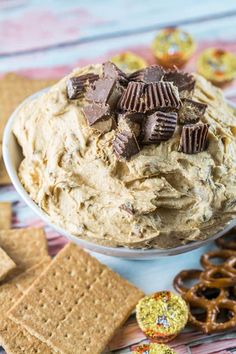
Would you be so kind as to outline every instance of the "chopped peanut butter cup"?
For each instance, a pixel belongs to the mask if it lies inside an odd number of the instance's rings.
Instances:
[[[146,84],[142,82],[129,82],[128,86],[125,92],[124,92],[118,105],[120,109],[133,112],[144,113],[147,111],[155,109],[168,107],[177,108],[180,106],[180,100],[178,90],[172,83],[160,81],[161,82],[155,83]]]
[[[128,78],[126,74],[121,70],[113,63],[109,61],[104,63],[103,64],[103,77],[106,78],[114,79],[118,80],[121,84],[126,85],[128,84]]]
[[[86,94],[86,99],[90,101],[103,104],[107,104],[109,105],[111,109],[115,108],[117,103],[121,96],[124,89],[123,88],[116,79],[107,78],[105,79],[100,79],[95,82],[94,83],[88,90]]]
[[[171,82],[166,82],[160,81],[162,82],[148,84],[147,87],[147,95],[146,110],[151,110],[155,109],[168,107],[177,108],[180,106],[180,100],[178,90]]]
[[[148,116],[142,128],[142,143],[145,144],[149,144],[158,143],[162,141],[165,141],[171,138],[171,137],[174,133],[176,127],[177,121],[177,113],[173,112],[169,112],[167,113],[159,111],[156,112],[152,114],[153,115]]]
[[[172,69],[165,73],[163,79],[165,81],[173,82],[173,84],[177,87],[178,87],[179,92],[186,91],[190,92],[194,89],[195,83],[195,81],[194,77],[190,74],[185,72],[180,72],[180,71],[176,69]]]
[[[182,106],[180,107],[178,115],[180,124],[193,124],[197,123],[204,114],[206,110],[207,106],[206,104],[200,103],[190,99],[186,98],[182,99]]]
[[[67,95],[69,99],[76,99],[80,97],[84,92],[88,85],[99,79],[99,76],[96,74],[90,73],[88,74],[82,75],[77,77],[73,77],[68,80],[67,85]]]
[[[138,82],[129,82],[127,89],[126,89],[121,98],[119,102],[118,107],[123,110],[133,112],[141,112],[141,113],[146,111],[145,93],[145,89],[146,85],[144,83]]]
[[[208,132],[209,128],[208,124],[198,123],[197,124],[187,125],[183,126],[180,142],[179,148],[178,151],[181,152],[188,154],[193,154],[201,152],[205,150],[207,146]]]
[[[164,75],[165,72],[163,68],[157,65],[153,65],[151,66],[144,68],[146,69],[139,70],[133,73],[129,76],[129,81],[140,81],[146,83],[155,83],[160,81]]]
[[[110,115],[110,109],[108,105],[104,105],[94,102],[93,102],[87,106],[84,107],[83,111],[86,118],[88,122],[89,126],[91,126],[98,122],[108,119]]]
[[[131,131],[125,130],[117,133],[115,138],[113,142],[113,147],[114,151],[118,158],[122,157],[126,159],[130,159],[133,155],[137,154],[140,150],[140,148],[137,141],[135,136]]]

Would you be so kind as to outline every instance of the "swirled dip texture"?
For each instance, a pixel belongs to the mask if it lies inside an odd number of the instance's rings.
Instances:
[[[66,92],[66,84],[69,77],[89,73],[102,74],[101,64],[77,70],[54,86],[47,92],[23,106],[19,113],[14,126],[14,133],[22,148],[24,157],[19,169],[19,178],[32,199],[47,213],[53,222],[79,237],[90,241],[108,245],[138,248],[156,247],[167,248],[206,238],[218,231],[236,215],[236,119],[233,111],[227,104],[220,91],[200,76],[196,76],[196,83],[192,99],[208,105],[202,121],[209,124],[209,144],[205,151],[195,154],[186,154],[178,151],[180,136],[180,126],[176,129],[174,134],[170,139],[159,144],[145,145],[138,154],[133,156],[129,161],[118,160],[113,151],[112,142],[115,136],[115,130],[102,134],[88,125],[83,113],[84,99],[68,100]]]

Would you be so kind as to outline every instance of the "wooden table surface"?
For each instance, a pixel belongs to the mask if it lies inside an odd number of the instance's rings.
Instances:
[[[158,29],[168,26],[180,26],[191,33],[196,40],[198,45],[196,53],[187,65],[186,70],[194,70],[197,56],[203,49],[211,46],[229,49],[236,54],[236,1],[230,0],[219,1],[215,0],[167,0],[163,1],[153,0],[140,1],[136,0],[89,0],[85,1],[47,0],[0,0],[0,75],[10,71],[18,72],[31,77],[47,78],[52,77],[59,78],[69,72],[73,67],[90,63],[101,62],[115,54],[126,50],[130,50],[141,55],[150,63],[156,62],[150,50],[150,43]],[[144,287],[146,291],[153,291],[159,287],[153,281],[154,275],[164,269],[172,276],[176,270],[169,260],[146,262],[135,262],[115,259],[110,257],[97,256],[100,260],[106,263],[114,269],[140,286],[146,282]],[[190,331],[182,335],[173,344],[178,354],[208,354],[219,353],[223,354],[236,352],[236,334],[233,332],[229,334],[210,336],[203,336],[198,333]],[[14,227],[22,227],[31,225],[40,226],[44,224],[29,210],[19,198],[12,186],[0,187],[0,200],[8,200],[13,202],[14,208]],[[146,339],[139,330],[132,317],[127,324],[111,343],[110,350],[115,350],[120,353],[129,353],[132,345]],[[65,241],[62,237],[46,227],[51,254],[55,254]],[[235,82],[225,92],[231,99],[236,100]],[[178,267],[184,267],[186,257],[172,258],[172,263],[178,263]],[[199,251],[185,256],[193,259],[197,266]]]

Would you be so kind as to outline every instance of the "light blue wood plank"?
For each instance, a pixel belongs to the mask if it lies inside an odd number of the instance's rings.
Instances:
[[[33,0],[25,2],[25,6],[18,7],[14,10],[9,2],[10,11],[1,11],[0,16],[0,20],[7,18],[16,19],[28,11],[31,12],[35,11],[40,12],[49,11],[57,16],[59,21],[64,19],[68,16],[73,17],[73,10],[80,8],[101,19],[105,22],[92,27],[86,25],[82,29],[82,35],[95,34],[101,31],[106,32],[116,31],[141,27],[150,26],[167,22],[171,22],[191,18],[223,13],[236,10],[236,3],[231,0],[218,1],[208,0],[203,1],[189,0],[180,0],[176,1],[170,0],[161,1],[151,0],[142,1],[128,0],[95,0],[83,1],[73,0],[69,1],[61,0]],[[19,1],[19,4],[24,4],[24,1]]]

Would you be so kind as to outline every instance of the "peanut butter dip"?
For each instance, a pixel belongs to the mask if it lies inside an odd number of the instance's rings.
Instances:
[[[196,76],[196,83],[192,99],[208,105],[202,121],[209,124],[209,144],[205,151],[195,154],[186,154],[178,151],[180,137],[179,126],[170,139],[159,144],[145,145],[138,154],[132,157],[129,161],[117,159],[112,146],[115,134],[115,130],[103,134],[88,125],[83,112],[84,98],[76,100],[67,100],[66,85],[69,77],[90,73],[101,74],[102,65],[93,65],[82,69],[78,69],[55,85],[47,92],[25,104],[20,110],[13,129],[15,135],[22,149],[24,158],[19,168],[19,177],[28,194],[50,218],[52,222],[82,239],[109,246],[123,246],[131,248],[170,248],[193,241],[206,239],[224,227],[236,214],[236,118],[233,111],[224,99],[221,91],[213,86],[201,76]]]

